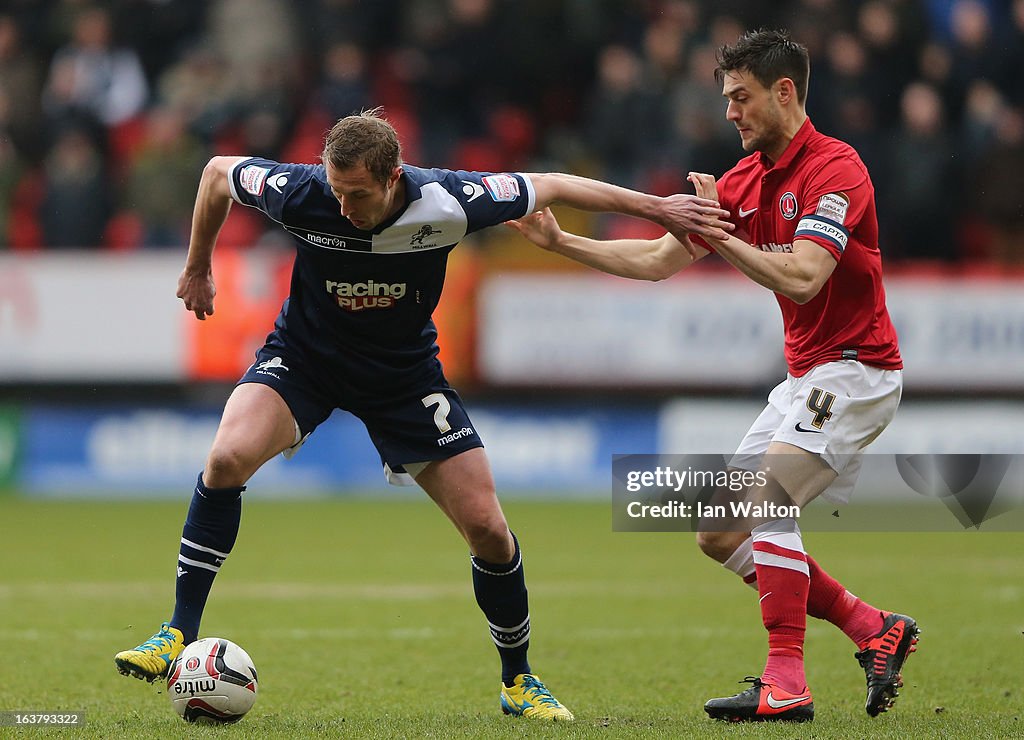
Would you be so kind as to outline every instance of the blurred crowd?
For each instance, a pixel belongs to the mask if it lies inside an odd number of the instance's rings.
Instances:
[[[818,129],[854,144],[867,164],[876,185],[884,251],[889,259],[1022,264],[1024,254],[1024,0],[785,0],[753,3],[736,0],[4,0],[0,5],[0,249],[184,247],[199,173],[210,154],[254,154],[284,161],[316,161],[325,129],[338,117],[380,104],[403,137],[407,162],[480,170],[566,170],[657,193],[687,191],[684,174],[691,169],[721,174],[743,155],[713,75],[716,48],[753,26],[788,27],[812,52],[808,112]],[[232,219],[222,241],[245,246],[276,239],[257,214]],[[608,234],[617,222],[596,222]]]

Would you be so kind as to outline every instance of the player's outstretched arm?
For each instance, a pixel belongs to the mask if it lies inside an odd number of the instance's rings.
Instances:
[[[654,240],[630,239],[601,241],[587,238],[562,230],[549,208],[506,223],[536,245],[607,273],[627,278],[656,281],[664,279],[680,271],[709,252],[693,244],[694,255],[670,234]]]
[[[212,255],[218,234],[227,218],[232,201],[228,176],[231,166],[247,157],[226,157],[218,156],[211,159],[204,168],[199,185],[193,215],[188,253],[185,267],[179,278],[176,295],[183,300],[186,309],[193,312],[200,321],[215,312],[213,304],[216,290],[212,274]]]
[[[807,303],[817,295],[836,267],[837,262],[830,252],[809,239],[798,239],[794,242],[792,252],[763,252],[732,234],[725,239],[712,239],[711,244],[722,257],[752,280],[800,304]],[[691,172],[687,177],[694,185],[697,194],[705,198],[717,198],[716,182],[712,175]]]
[[[692,195],[672,196],[673,209],[669,212],[665,207],[664,198],[631,190],[600,181],[562,173],[533,173],[529,175],[536,194],[536,208],[540,210],[551,205],[560,204],[587,211],[620,213],[653,221],[678,235],[682,232],[695,233],[705,238],[725,239],[734,227],[724,220],[730,215],[714,200]]]

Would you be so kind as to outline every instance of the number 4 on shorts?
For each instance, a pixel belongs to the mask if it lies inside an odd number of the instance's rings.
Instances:
[[[836,399],[836,395],[813,386],[806,402],[806,408],[814,414],[811,424],[816,429],[821,429],[826,421],[832,417],[831,409]]]

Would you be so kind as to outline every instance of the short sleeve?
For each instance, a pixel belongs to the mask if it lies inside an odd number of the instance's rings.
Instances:
[[[289,196],[308,181],[315,167],[311,165],[283,164],[260,158],[250,158],[234,163],[228,174],[232,198],[243,205],[257,208],[278,222],[283,221],[283,210]]]
[[[850,233],[854,231],[868,210],[873,193],[866,171],[851,161],[842,159],[830,163],[819,170],[808,180],[803,200],[806,205],[795,230],[793,239],[807,239],[828,250],[837,261],[841,259],[847,245]]]
[[[528,175],[517,173],[492,173],[461,171],[452,171],[448,177],[449,189],[460,202],[467,218],[467,234],[472,232],[521,217],[535,210],[536,196],[533,185]]]

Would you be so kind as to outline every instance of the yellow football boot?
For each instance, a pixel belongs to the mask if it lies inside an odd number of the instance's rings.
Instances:
[[[159,632],[136,648],[120,652],[114,657],[118,671],[123,675],[129,675],[151,682],[166,675],[171,662],[181,653],[185,646],[182,632],[164,622]]]
[[[571,711],[560,703],[534,674],[520,674],[515,677],[513,687],[507,687],[502,683],[500,696],[502,711],[506,714],[553,721],[571,721],[575,718]]]

